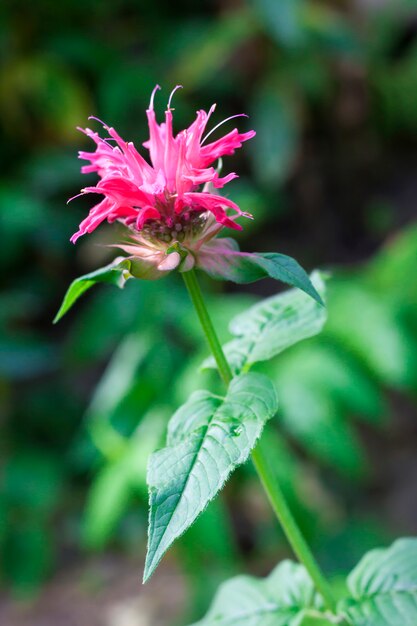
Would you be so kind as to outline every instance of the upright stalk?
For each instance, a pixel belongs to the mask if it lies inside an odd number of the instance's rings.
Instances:
[[[218,368],[220,375],[227,388],[233,377],[230,367],[226,359],[207,309],[204,302],[203,295],[194,270],[181,273],[198,316],[206,338]]]
[[[275,513],[295,554],[305,567],[318,590],[321,594],[328,609],[333,613],[336,606],[330,586],[321,571],[296,522],[290,510],[274,473],[263,450],[262,446],[258,445],[252,452],[252,459],[260,480]],[[227,387],[234,376],[224,354],[203,299],[202,293],[194,270],[181,273],[198,316],[206,338],[218,368],[220,375]]]
[[[262,442],[252,451],[252,460],[257,471],[258,475],[274,511],[294,552],[301,563],[303,563],[317,589],[321,594],[328,609],[333,613],[336,611],[336,604],[330,587],[303,536],[291,512],[274,472],[262,447]]]

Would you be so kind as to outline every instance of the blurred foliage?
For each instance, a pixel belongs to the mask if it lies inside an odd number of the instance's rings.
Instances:
[[[348,567],[390,529],[372,515],[369,495],[382,488],[378,478],[378,442],[390,439],[397,398],[414,406],[416,394],[417,292],[413,280],[417,246],[417,230],[409,226],[416,214],[417,14],[412,0],[337,2],[309,0],[144,1],[4,1],[0,9],[0,216],[2,284],[0,299],[0,553],[2,582],[21,595],[35,591],[67,557],[85,548],[100,550],[110,545],[129,551],[144,551],[147,511],[144,478],[147,453],[162,443],[166,419],[191,390],[207,384],[216,390],[216,373],[196,373],[205,355],[199,329],[179,281],[127,284],[123,292],[106,286],[84,296],[77,310],[55,328],[50,323],[69,281],[113,259],[104,245],[111,240],[106,226],[75,248],[67,242],[89,205],[81,199],[65,204],[88,180],[80,176],[75,152],[87,142],[74,128],[85,125],[88,115],[98,115],[139,145],[147,136],[144,113],[152,87],[158,82],[165,88],[156,105],[161,113],[170,89],[178,82],[186,87],[175,95],[177,127],[190,123],[196,109],[218,102],[216,122],[240,110],[252,116],[242,127],[257,129],[257,137],[245,152],[229,161],[242,177],[230,186],[230,195],[256,218],[241,235],[245,249],[290,253],[308,267],[355,263],[355,267],[335,270],[329,284],[329,322],[323,334],[289,350],[268,366],[280,390],[281,408],[270,442],[277,448],[277,469],[303,530],[334,572]],[[201,613],[219,579],[239,569],[237,554],[263,571],[286,546],[255,486],[251,466],[244,466],[222,499],[210,507],[199,522],[207,542],[202,547],[191,530],[176,549],[196,588],[188,610]],[[220,283],[206,282],[211,291],[213,315],[225,334],[227,322],[260,293],[222,295]],[[211,581],[195,577],[195,562],[207,565]],[[270,294],[270,283],[255,288]],[[389,243],[368,260],[386,239]]]

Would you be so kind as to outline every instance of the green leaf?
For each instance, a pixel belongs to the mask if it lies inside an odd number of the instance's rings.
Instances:
[[[214,395],[206,391],[198,391],[192,394],[188,402],[178,409],[169,422],[167,446],[151,456],[148,468],[148,482],[150,493],[150,512],[148,550],[143,581],[148,579],[169,547],[193,522],[222,487],[230,474],[236,467],[246,461],[261,433],[265,422],[273,416],[278,408],[275,390],[270,380],[261,374],[250,373],[233,379],[225,398]]]
[[[343,601],[340,605],[339,610],[349,621],[354,626],[415,626],[417,622],[417,539],[413,538],[399,539],[387,549],[380,549],[374,550],[365,555],[348,577],[348,586],[353,598]]]
[[[130,276],[130,262],[127,258],[122,260],[118,258],[110,264],[92,272],[77,278],[72,282],[65,295],[59,310],[52,323],[57,323],[67,312],[84,292],[91,288],[95,283],[102,282],[113,284],[122,289]]]
[[[339,626],[346,626],[346,623],[341,621],[336,618],[331,619],[331,616],[326,617],[325,615],[311,611],[303,612],[290,626],[330,626],[335,624],[339,624]]]
[[[331,624],[326,618],[326,614],[320,611],[322,605],[320,597],[315,593],[313,585],[303,566],[294,563],[290,561],[282,561],[267,578],[262,579],[246,576],[240,576],[232,579],[221,585],[206,616],[194,626],[300,626],[306,624]],[[314,622],[312,618],[324,620]]]
[[[348,419],[345,411],[323,386],[317,385],[314,380],[309,379],[303,363],[303,351],[300,347],[299,353],[290,353],[277,364],[276,382],[279,393],[281,408],[279,418],[285,429],[307,449],[308,453],[314,455],[350,478],[360,478],[364,474],[366,467],[366,459],[361,444]]]
[[[330,345],[319,336],[311,341],[299,344],[268,365],[268,375],[275,381],[280,401],[279,419],[285,430],[298,440],[308,453],[331,465],[337,472],[345,474],[350,479],[361,479],[369,468],[362,444],[355,431],[352,417],[363,420],[375,426],[382,426],[386,418],[387,408],[378,386],[374,380],[352,355],[339,346]]]
[[[323,301],[304,270],[295,259],[283,254],[275,253],[252,253],[240,252],[237,243],[231,238],[221,238],[212,240],[200,248],[197,262],[198,266],[215,279],[228,280],[239,284],[250,283],[268,277],[278,280],[301,289],[323,306]]]
[[[119,436],[119,440],[115,440],[114,446],[117,457],[108,462],[96,476],[88,494],[84,519],[83,540],[87,547],[94,550],[103,549],[115,532],[122,517],[128,511],[130,502],[135,492],[146,494],[146,465],[149,455],[160,445],[167,417],[165,408],[156,407],[144,416],[129,441]]]
[[[226,344],[224,350],[229,363],[235,372],[239,372],[257,362],[270,359],[296,343],[320,332],[326,320],[326,309],[314,300],[297,290],[291,290],[261,301],[233,319],[230,324],[229,329],[237,338]],[[322,275],[318,272],[314,272],[311,277],[312,284],[319,294],[324,297],[325,287]],[[209,367],[215,367],[215,361],[210,357],[202,366]]]
[[[53,537],[48,526],[40,520],[29,517],[14,520],[8,527],[4,543],[2,558],[2,579],[10,582],[16,594],[28,597],[38,591],[39,587],[51,573],[55,558]]]
[[[362,285],[357,281],[340,278],[329,285],[329,320],[326,326],[325,334],[363,362],[380,380],[391,385],[404,386],[412,384],[412,374],[415,363],[415,355],[410,335],[404,326],[398,323],[398,314],[385,298]]]
[[[89,549],[103,549],[114,531],[122,516],[127,510],[132,493],[131,482],[131,473],[129,464],[123,457],[122,459],[107,465],[97,473],[87,498],[83,532],[83,542]]]
[[[114,430],[113,421],[115,414],[129,394],[138,378],[139,367],[143,365],[150,352],[153,340],[143,329],[141,333],[135,332],[128,333],[114,351],[109,363],[94,391],[91,401],[84,418],[94,443],[104,456],[112,458],[117,450],[113,443],[111,434]],[[102,436],[106,437],[106,430],[109,435],[109,446],[102,446],[103,441]],[[137,415],[138,407],[135,403],[135,414]]]
[[[367,375],[366,370],[360,366],[355,358],[339,346],[335,347],[327,344],[319,339],[300,346],[290,357],[293,373],[298,370],[297,378],[301,384],[305,384],[316,389],[321,394],[329,397],[331,404],[336,403],[342,412],[365,420],[375,425],[382,423],[387,411],[381,392],[374,379]],[[277,377],[286,370],[286,357],[277,366],[278,370]]]
[[[252,158],[252,166],[256,177],[259,182],[267,187],[275,189],[286,180],[293,166],[299,147],[300,124],[298,117],[300,106],[296,92],[289,82],[281,79],[278,87],[276,78],[257,89],[251,108],[251,119],[257,134],[253,141],[248,145],[249,153]],[[277,7],[282,5],[272,0],[267,0]],[[290,4],[294,4],[294,0],[290,0]]]
[[[304,0],[283,0],[279,2],[274,2],[274,0],[257,0],[253,5],[263,23],[265,30],[270,33],[279,44],[284,46],[293,47],[300,44],[304,36],[301,20],[301,9],[304,3]]]
[[[29,518],[34,517],[41,519],[47,517],[57,506],[63,487],[63,468],[59,461],[59,457],[52,455],[44,449],[30,448],[32,449],[18,450],[6,460],[3,461],[1,488],[2,494],[6,497],[9,504],[22,510],[31,511],[26,514]]]
[[[221,580],[237,575],[240,570],[241,556],[238,548],[229,510],[224,499],[220,497],[213,500],[180,540],[178,557],[181,563],[181,568],[188,581],[188,596],[190,600],[190,610],[189,615],[196,616],[203,614],[216,591]],[[202,564],[204,564],[204,576],[201,576]]]
[[[228,59],[234,55],[236,50],[249,38],[253,36],[253,31],[257,29],[251,13],[242,6],[241,10],[237,8],[229,14],[225,13],[198,32],[199,47],[195,46],[196,23],[193,23],[193,36],[190,41],[182,41],[182,46],[175,55],[174,65],[169,73],[174,81],[180,78],[186,84],[195,88],[205,85],[210,81],[219,81],[219,76],[227,65]],[[227,73],[230,81],[230,72]]]
[[[305,36],[311,46],[317,53],[332,54],[337,55],[344,54],[346,57],[365,53],[361,42],[357,32],[351,26],[348,20],[330,6],[326,6],[312,3],[305,3],[302,10],[301,19],[304,30]]]
[[[417,303],[417,281],[408,280],[414,270],[417,253],[417,224],[410,225],[398,234],[389,238],[388,244],[383,247],[367,266],[364,277],[366,288],[378,293],[378,295],[394,301],[401,309],[405,307],[412,309],[414,319]]]

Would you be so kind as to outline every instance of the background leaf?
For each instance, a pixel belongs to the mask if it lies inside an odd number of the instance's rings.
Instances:
[[[267,578],[262,579],[246,576],[240,576],[232,579],[221,585],[206,616],[194,626],[298,626],[301,618],[305,615],[305,611],[310,609],[316,613],[320,605],[320,600],[314,589],[311,581],[303,567],[290,561],[282,561]]]
[[[279,391],[279,396],[282,401],[279,417],[280,422],[291,436],[303,444],[308,453],[337,468],[338,472],[357,478],[363,474],[366,466],[365,456],[360,441],[346,417],[346,413],[334,396],[330,394],[327,386],[323,394],[323,387],[315,384],[315,378],[311,374],[310,362],[304,350],[292,352],[276,365],[276,384]],[[315,366],[320,366],[319,358]]]
[[[137,493],[144,495],[146,491],[146,468],[148,457],[160,444],[166,423],[166,413],[162,408],[156,408],[143,417],[133,435],[128,439],[119,437],[117,444],[112,450],[113,455],[117,450],[117,457],[111,459],[96,476],[89,493],[86,507],[83,532],[84,542],[88,547],[96,550],[104,547],[109,541],[133,497]],[[109,449],[111,441],[107,435],[105,448]]]
[[[341,604],[340,609],[354,626],[414,626],[417,622],[417,539],[398,539],[390,548],[374,550],[365,555],[360,562],[348,577],[348,586],[353,598]]]
[[[331,293],[329,300],[329,321],[326,327],[326,334],[337,341],[353,354],[357,355],[371,371],[375,372],[381,380],[395,386],[402,386],[409,382],[414,360],[413,348],[404,329],[396,323],[396,311],[385,302],[383,298],[362,286],[359,281],[351,280],[347,281],[342,279],[332,284]]]
[[[288,85],[276,87],[275,80],[272,84],[260,88],[252,105],[251,110],[254,128],[256,128],[257,135],[248,149],[252,158],[253,168],[260,183],[264,185],[271,185],[275,187],[288,176],[296,156],[298,145],[298,135],[297,102],[293,92],[288,89]],[[274,0],[267,0],[269,4],[277,6]],[[295,4],[295,0],[291,0],[285,4]]]

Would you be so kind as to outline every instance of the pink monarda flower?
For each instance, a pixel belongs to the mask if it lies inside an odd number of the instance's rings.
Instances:
[[[240,216],[251,217],[230,200],[215,192],[237,176],[234,172],[222,177],[214,166],[222,156],[230,155],[246,141],[255,135],[254,131],[239,133],[236,128],[216,141],[208,142],[208,138],[224,121],[206,134],[206,127],[215,105],[207,113],[200,109],[194,122],[186,129],[174,134],[171,102],[178,85],[171,93],[165,114],[165,121],[158,125],[154,110],[154,95],[160,87],[156,86],[152,94],[147,114],[149,129],[149,140],[142,145],[149,150],[150,163],[142,157],[132,142],[125,142],[112,127],[102,124],[109,136],[103,138],[88,128],[81,130],[96,143],[95,152],[79,152],[80,158],[91,162],[80,169],[84,173],[97,172],[100,178],[96,186],[84,188],[80,194],[93,193],[103,195],[103,199],[94,206],[71,239],[74,244],[80,236],[93,231],[104,221],[113,222],[117,220],[127,226],[126,241],[115,245],[128,253],[141,277],[156,278],[162,272],[172,270],[179,265],[184,256],[172,250],[176,242],[188,253],[184,270],[192,267],[197,260],[199,249],[224,227],[240,230],[241,226],[234,220]]]

